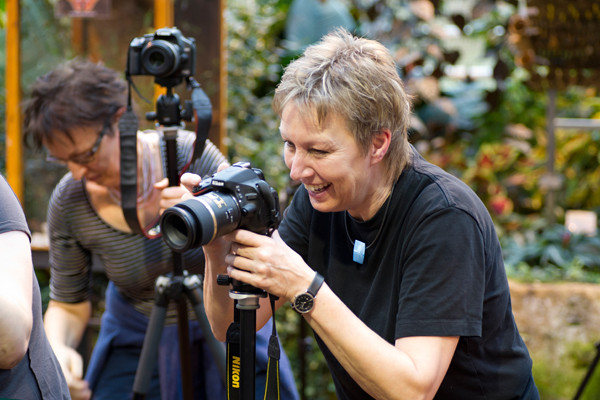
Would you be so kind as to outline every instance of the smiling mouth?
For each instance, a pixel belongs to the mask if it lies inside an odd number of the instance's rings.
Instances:
[[[317,185],[310,185],[306,184],[304,185],[307,190],[311,192],[318,193],[325,191],[325,190],[331,186],[330,182],[329,184]]]

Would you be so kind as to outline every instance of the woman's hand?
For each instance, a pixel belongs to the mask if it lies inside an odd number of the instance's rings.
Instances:
[[[185,188],[187,192],[183,195],[183,199],[187,199],[193,197],[193,188],[198,185],[199,185],[202,180],[201,176],[191,173],[185,173],[180,177],[180,182],[181,186]]]
[[[52,347],[60,364],[72,398],[74,400],[90,400],[92,393],[88,385],[88,382],[83,379],[83,360],[80,354],[75,350],[65,345],[53,345]]]
[[[160,181],[154,184],[154,188],[161,191],[160,206],[160,212],[161,216],[166,209],[171,207],[182,201],[185,194],[189,193],[187,189],[184,185],[174,186],[169,186],[168,178],[165,178]]]
[[[219,237],[218,237],[209,243],[203,246],[203,250],[208,261],[211,260],[214,262],[206,264],[217,267],[223,265],[225,256],[229,252],[230,246],[230,242]],[[180,186],[184,188],[185,192],[181,198],[185,200],[194,197],[192,193],[194,187],[199,185],[203,179],[199,175],[191,173],[184,173],[180,179]],[[221,171],[229,167],[231,165],[225,162],[219,165],[217,171]],[[220,270],[215,273],[224,273],[225,271]]]
[[[231,278],[242,281],[284,299],[291,300],[298,294],[303,292],[308,288],[314,277],[315,273],[304,261],[301,257],[283,242],[277,231],[270,237],[245,230],[237,230],[223,237],[232,241],[231,250],[224,260],[229,265],[227,272]]]
[[[199,185],[202,179],[199,175],[192,173],[184,173],[180,179],[180,185],[188,192],[182,197],[185,199],[192,197],[193,189],[195,186]],[[226,162],[219,164],[217,172],[219,172],[231,166]]]

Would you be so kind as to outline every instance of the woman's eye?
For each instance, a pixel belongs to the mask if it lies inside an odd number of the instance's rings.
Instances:
[[[288,141],[284,141],[284,148],[287,150],[294,150],[294,144]]]
[[[318,155],[325,155],[329,153],[328,151],[319,149],[312,149],[310,150],[313,154]]]

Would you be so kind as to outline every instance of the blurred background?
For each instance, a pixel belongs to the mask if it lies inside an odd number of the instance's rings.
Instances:
[[[600,372],[592,368],[600,333],[600,241],[597,230],[597,213],[600,209],[600,2],[596,0],[445,0],[114,0],[78,1],[56,0],[1,0],[0,5],[0,109],[0,170],[21,198],[31,229],[37,233],[34,251],[41,286],[47,285],[48,277],[44,265],[44,229],[47,203],[52,189],[66,170],[45,162],[43,156],[20,146],[20,105],[34,79],[70,57],[87,57],[124,72],[129,41],[164,26],[177,26],[185,36],[195,37],[197,49],[196,78],[211,99],[214,114],[210,137],[233,161],[250,160],[279,192],[284,206],[293,192],[283,160],[277,117],[270,108],[272,93],[286,64],[335,26],[343,26],[361,36],[379,40],[389,48],[398,63],[398,72],[415,100],[409,140],[429,160],[457,176],[473,188],[488,207],[501,238],[517,321],[534,359],[534,375],[543,399],[572,399],[589,371],[594,376],[585,383],[584,398],[600,398]],[[283,308],[278,315],[280,334],[292,361],[300,390],[307,399],[334,399],[333,387],[326,366],[307,329],[294,312]],[[135,82],[143,97],[152,100],[156,92],[152,77],[135,77]],[[143,129],[145,112],[154,110],[154,104],[132,95]],[[97,307],[101,311],[104,280],[100,268],[97,274]],[[88,344],[93,346],[93,325]],[[185,99],[184,87],[177,91]]]

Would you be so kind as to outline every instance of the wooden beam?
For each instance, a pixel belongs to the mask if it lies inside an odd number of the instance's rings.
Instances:
[[[224,17],[225,13],[225,0],[218,0],[218,12],[219,18],[217,19],[219,28],[218,29],[219,34],[218,38],[219,46],[219,60],[218,67],[219,91],[218,100],[216,108],[216,112],[218,123],[216,130],[216,134],[213,138],[223,154],[227,154],[227,147],[225,141],[227,134],[226,128],[227,110],[227,30]]]
[[[172,0],[154,0],[154,25],[155,29],[158,29],[168,27],[173,27],[174,23],[174,8]],[[155,84],[154,87],[154,104],[157,100],[160,95],[166,94],[166,88]]]
[[[6,15],[7,19],[6,32],[6,68],[5,72],[6,92],[6,177],[8,182],[23,205],[24,200],[23,157],[23,147],[21,129],[21,112],[20,105],[21,97],[20,74],[20,13],[19,0],[6,0]]]
[[[174,23],[174,19],[173,0],[155,0],[154,5],[154,25],[156,29],[167,27],[172,27]]]
[[[196,77],[211,100],[213,111],[213,119],[209,135],[210,139],[224,154],[228,154],[225,141],[226,134],[227,100],[227,62],[226,39],[226,27],[224,15],[226,4],[226,0],[196,0],[192,2],[179,2],[180,6],[175,9],[175,24],[187,36],[192,36],[196,38],[197,53],[196,62]]]

